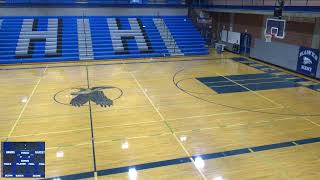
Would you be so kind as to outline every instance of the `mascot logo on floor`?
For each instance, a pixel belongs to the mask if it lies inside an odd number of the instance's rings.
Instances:
[[[75,96],[70,102],[71,105],[77,107],[83,106],[85,104],[90,100],[94,102],[102,107],[112,106],[113,105],[113,101],[107,97],[105,95],[103,91],[105,89],[110,89],[114,87],[105,87],[101,86],[103,87],[84,88],[79,88],[79,90],[80,91],[71,93],[71,95]]]
[[[61,91],[55,94],[54,99],[56,102],[65,105],[76,107],[86,106],[95,104],[102,107],[109,107],[113,106],[115,100],[120,98],[121,97],[123,93],[121,89],[116,87],[110,86],[98,86],[94,87],[90,87],[92,88],[85,87],[81,87],[69,88]]]

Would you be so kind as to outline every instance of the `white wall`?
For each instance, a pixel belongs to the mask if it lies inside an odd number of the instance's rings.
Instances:
[[[221,33],[221,41],[226,42],[233,44],[237,44],[240,45],[240,43],[241,33],[237,32],[235,32],[223,30]]]

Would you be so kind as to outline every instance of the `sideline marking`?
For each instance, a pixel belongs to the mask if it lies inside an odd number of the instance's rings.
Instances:
[[[40,83],[41,79],[42,81],[43,76],[46,71],[48,67],[48,65],[42,72],[41,76],[36,84],[33,89],[27,100],[27,101],[24,105],[19,115],[10,131],[6,140],[7,141],[11,136],[16,127],[22,116],[22,115],[24,112],[31,99]]]
[[[200,156],[204,160],[216,159],[223,158],[231,156],[236,156],[244,154],[256,153],[270,150],[286,148],[301,146],[307,144],[320,143],[320,137],[314,137],[316,138],[303,139],[278,143],[246,148],[230,150],[222,152],[218,152],[206,154],[195,155],[191,156],[159,161],[141,164],[138,164],[130,166],[126,166],[114,168],[106,169],[97,171],[97,176],[104,176],[123,173],[127,173],[131,167],[135,167],[137,171],[146,169],[150,169],[174,165],[189,163],[193,162],[195,158]],[[46,178],[51,179],[58,178],[62,180],[73,179],[82,179],[87,178],[94,177],[94,172],[83,172],[85,173],[74,174],[57,177]]]

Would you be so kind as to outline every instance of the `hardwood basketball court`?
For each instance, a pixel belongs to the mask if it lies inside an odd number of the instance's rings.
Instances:
[[[222,56],[215,55],[195,57],[85,62],[76,63],[42,64],[11,66],[1,66],[1,120],[0,133],[1,141],[46,141],[46,178],[89,179],[198,179],[218,180],[239,179],[318,179],[320,175],[320,114],[319,110],[320,100],[320,87],[319,83],[277,68],[269,66],[253,60],[233,59],[236,55],[227,53]],[[101,107],[90,101],[79,107],[70,106],[70,102],[74,96],[70,94],[76,92],[81,88],[85,89],[104,86],[113,88],[103,90],[104,94],[113,101],[113,106]]]

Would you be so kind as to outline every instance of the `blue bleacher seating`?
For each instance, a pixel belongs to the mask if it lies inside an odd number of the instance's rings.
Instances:
[[[73,5],[77,4],[88,5],[115,5],[120,4],[124,5],[137,4],[141,4],[145,5],[150,4],[154,4],[154,2],[149,2],[149,0],[7,0],[2,4],[9,5],[35,5],[39,4],[44,5]],[[163,0],[166,2],[163,4],[172,5],[180,5],[182,4],[181,0]]]
[[[82,59],[81,50],[80,46],[86,46],[84,54],[92,53],[92,56],[88,56],[87,59],[104,59],[127,58],[155,57],[175,55],[203,55],[208,54],[208,50],[205,46],[204,40],[188,18],[184,16],[168,16],[160,17],[146,16],[126,17],[122,16],[118,17],[94,16],[82,17],[63,16],[58,17],[0,17],[0,63],[18,63],[41,62],[68,61],[77,61]],[[47,31],[51,28],[56,29],[47,24],[49,19],[59,19],[60,24],[60,28],[57,32],[59,38],[54,47],[58,47],[59,51],[59,55],[49,56],[45,52],[50,49],[46,48],[46,40],[32,42],[28,50],[30,56],[18,56],[17,53],[21,48],[17,48],[20,41],[21,44],[22,28],[26,20],[33,20],[37,25],[33,27],[35,32]],[[116,52],[112,36],[110,30],[107,19],[114,18],[121,24],[121,30],[131,30],[129,18],[135,18],[140,23],[139,26],[143,26],[143,32],[148,48],[148,52],[142,52],[135,38],[127,39],[125,50],[127,48],[127,53],[120,53]],[[159,25],[163,21],[168,29],[167,33],[173,40],[169,42],[164,37],[164,33],[160,34]],[[77,22],[81,22],[86,19],[90,22],[90,27],[86,27],[82,33],[78,26]],[[92,44],[92,51],[88,50],[88,44]],[[158,21],[157,27],[155,19],[163,19]],[[172,48],[174,46],[174,52],[179,52],[174,54]],[[85,37],[81,41],[79,37]]]

